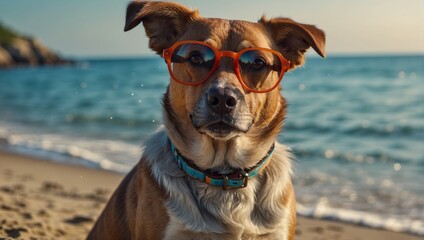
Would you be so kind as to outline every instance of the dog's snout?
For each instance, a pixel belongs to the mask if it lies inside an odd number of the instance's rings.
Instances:
[[[219,86],[214,86],[209,89],[207,99],[208,107],[214,112],[220,114],[227,114],[232,112],[236,107],[239,100],[239,96],[236,92],[237,89],[234,90],[230,88],[218,87]]]

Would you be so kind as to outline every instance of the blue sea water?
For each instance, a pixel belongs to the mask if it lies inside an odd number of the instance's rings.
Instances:
[[[291,147],[296,157],[294,180],[298,203],[298,213],[307,216],[346,221],[376,227],[424,235],[424,56],[344,57],[338,56],[325,59],[309,58],[305,66],[289,73],[284,77],[282,94],[286,97],[289,107],[285,126],[278,140]],[[153,57],[136,59],[85,60],[74,66],[39,68],[21,68],[0,70],[0,148],[43,157],[57,161],[123,172],[127,172],[138,160],[141,152],[140,145],[161,123],[161,99],[169,81],[166,65],[162,59]]]

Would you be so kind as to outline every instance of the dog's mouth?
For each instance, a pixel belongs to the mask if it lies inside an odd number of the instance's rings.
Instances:
[[[206,128],[209,132],[211,132],[215,133],[219,135],[227,135],[233,132],[243,132],[242,130],[233,125],[231,125],[221,121],[222,122],[218,122],[207,125]]]
[[[224,140],[229,139],[233,137],[238,136],[242,134],[247,132],[250,128],[252,124],[245,124],[243,125],[239,124],[238,125],[236,121],[228,121],[225,119],[220,119],[213,121],[207,121],[200,125],[196,124],[194,120],[192,119],[193,126],[202,134],[206,134],[213,138],[218,139]]]
[[[223,139],[223,140],[231,138],[239,135],[248,131],[239,127],[238,126],[221,121],[213,123],[212,123],[200,129],[198,131],[206,134],[214,138],[219,139]]]

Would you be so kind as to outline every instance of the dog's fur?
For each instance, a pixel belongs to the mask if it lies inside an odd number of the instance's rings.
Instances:
[[[286,113],[286,101],[280,94],[281,86],[268,93],[249,93],[242,88],[234,72],[231,60],[223,59],[217,71],[203,85],[195,87],[182,85],[171,80],[163,99],[164,116],[164,127],[160,128],[144,145],[143,156],[135,168],[127,175],[111,198],[89,235],[88,239],[287,239],[293,239],[296,222],[295,197],[291,181],[291,155],[285,146],[276,143],[275,151],[270,162],[258,175],[249,181],[246,188],[227,190],[209,185],[189,177],[183,172],[173,160],[168,140],[169,138],[185,158],[190,160],[199,168],[204,170],[209,169],[224,173],[230,169],[245,169],[253,166],[265,156],[281,130]],[[277,50],[291,62],[290,70],[304,64],[304,53],[310,46],[324,58],[325,35],[322,31],[311,25],[301,24],[285,18],[260,19],[258,23],[234,20],[203,18],[198,13],[179,4],[167,2],[137,2],[128,5],[125,31],[130,30],[142,22],[150,39],[149,46],[159,54],[178,40],[196,40],[206,42],[218,49],[237,52],[247,47],[263,47]],[[231,116],[234,126],[243,131],[234,131],[224,136],[202,127],[213,117],[205,104],[208,90],[213,86],[230,87],[242,93],[239,103]],[[176,69],[180,78],[189,77],[189,72],[182,69]]]

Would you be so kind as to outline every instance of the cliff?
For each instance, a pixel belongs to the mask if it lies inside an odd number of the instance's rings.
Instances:
[[[50,50],[37,40],[36,39],[21,35],[10,29],[6,27],[0,23],[0,68],[4,68],[18,66],[32,66],[45,65],[64,64],[68,64],[73,61],[66,60],[62,58],[57,54]]]

